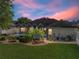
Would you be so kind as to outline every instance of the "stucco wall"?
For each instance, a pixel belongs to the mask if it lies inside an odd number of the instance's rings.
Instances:
[[[79,45],[79,32],[77,32],[76,39],[77,44]]]
[[[72,36],[73,39],[77,38],[76,37],[76,28],[63,28],[57,27],[53,27],[52,30],[52,35],[54,39],[54,36],[58,36],[59,35],[65,37],[68,35]]]
[[[11,28],[7,30],[1,30],[0,34],[1,33],[2,34],[8,34],[17,33],[21,30],[18,28]]]
[[[57,33],[59,33],[65,36],[66,35],[72,34],[76,34],[76,29],[74,28],[53,28],[53,33],[59,34]]]

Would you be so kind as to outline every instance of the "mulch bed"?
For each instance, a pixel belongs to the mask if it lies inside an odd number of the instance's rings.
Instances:
[[[0,41],[1,44],[16,44],[20,42],[15,41],[11,41],[3,40],[5,41]]]
[[[34,41],[26,43],[16,42],[18,41],[14,42],[10,42],[5,40],[6,41],[0,41],[1,44],[20,44],[30,46],[38,46],[47,45],[48,43],[41,41]]]
[[[40,46],[47,45],[49,43],[43,42],[38,43],[30,42],[29,43],[25,43],[24,45],[33,46]]]

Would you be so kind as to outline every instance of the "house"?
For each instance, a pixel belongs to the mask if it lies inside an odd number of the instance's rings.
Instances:
[[[76,30],[79,28],[77,26],[73,26],[71,22],[63,21],[58,21],[54,19],[42,18],[40,19],[38,19],[31,22],[27,24],[29,28],[30,27],[36,27],[44,29],[44,30],[46,34],[46,39],[56,40],[63,41],[74,41],[76,38]]]
[[[76,39],[76,35],[77,33],[76,32],[78,28],[78,26],[73,26],[70,22],[64,21],[58,21],[54,19],[44,18],[40,18],[42,19],[39,19],[29,22],[26,24],[22,24],[14,23],[7,31],[3,30],[0,32],[5,33],[10,33],[8,34],[12,33],[10,34],[15,33],[21,33],[22,31],[22,33],[26,32],[29,28],[33,27],[36,28],[37,27],[43,29],[45,31],[45,35],[46,39],[50,40],[48,39],[52,40],[65,41],[74,41]]]

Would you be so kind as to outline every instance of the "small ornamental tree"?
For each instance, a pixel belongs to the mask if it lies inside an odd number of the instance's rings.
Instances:
[[[30,28],[28,32],[27,31],[26,36],[29,36],[29,39],[33,39],[34,40],[39,39],[37,40],[42,39],[43,39],[45,32],[44,34],[44,30],[36,28]]]

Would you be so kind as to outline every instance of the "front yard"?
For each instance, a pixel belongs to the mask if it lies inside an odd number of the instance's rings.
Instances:
[[[52,43],[54,44],[50,44],[43,46],[29,46],[17,44],[15,45],[10,45],[0,44],[0,59],[79,59],[79,47],[77,45],[67,44],[56,44]]]

